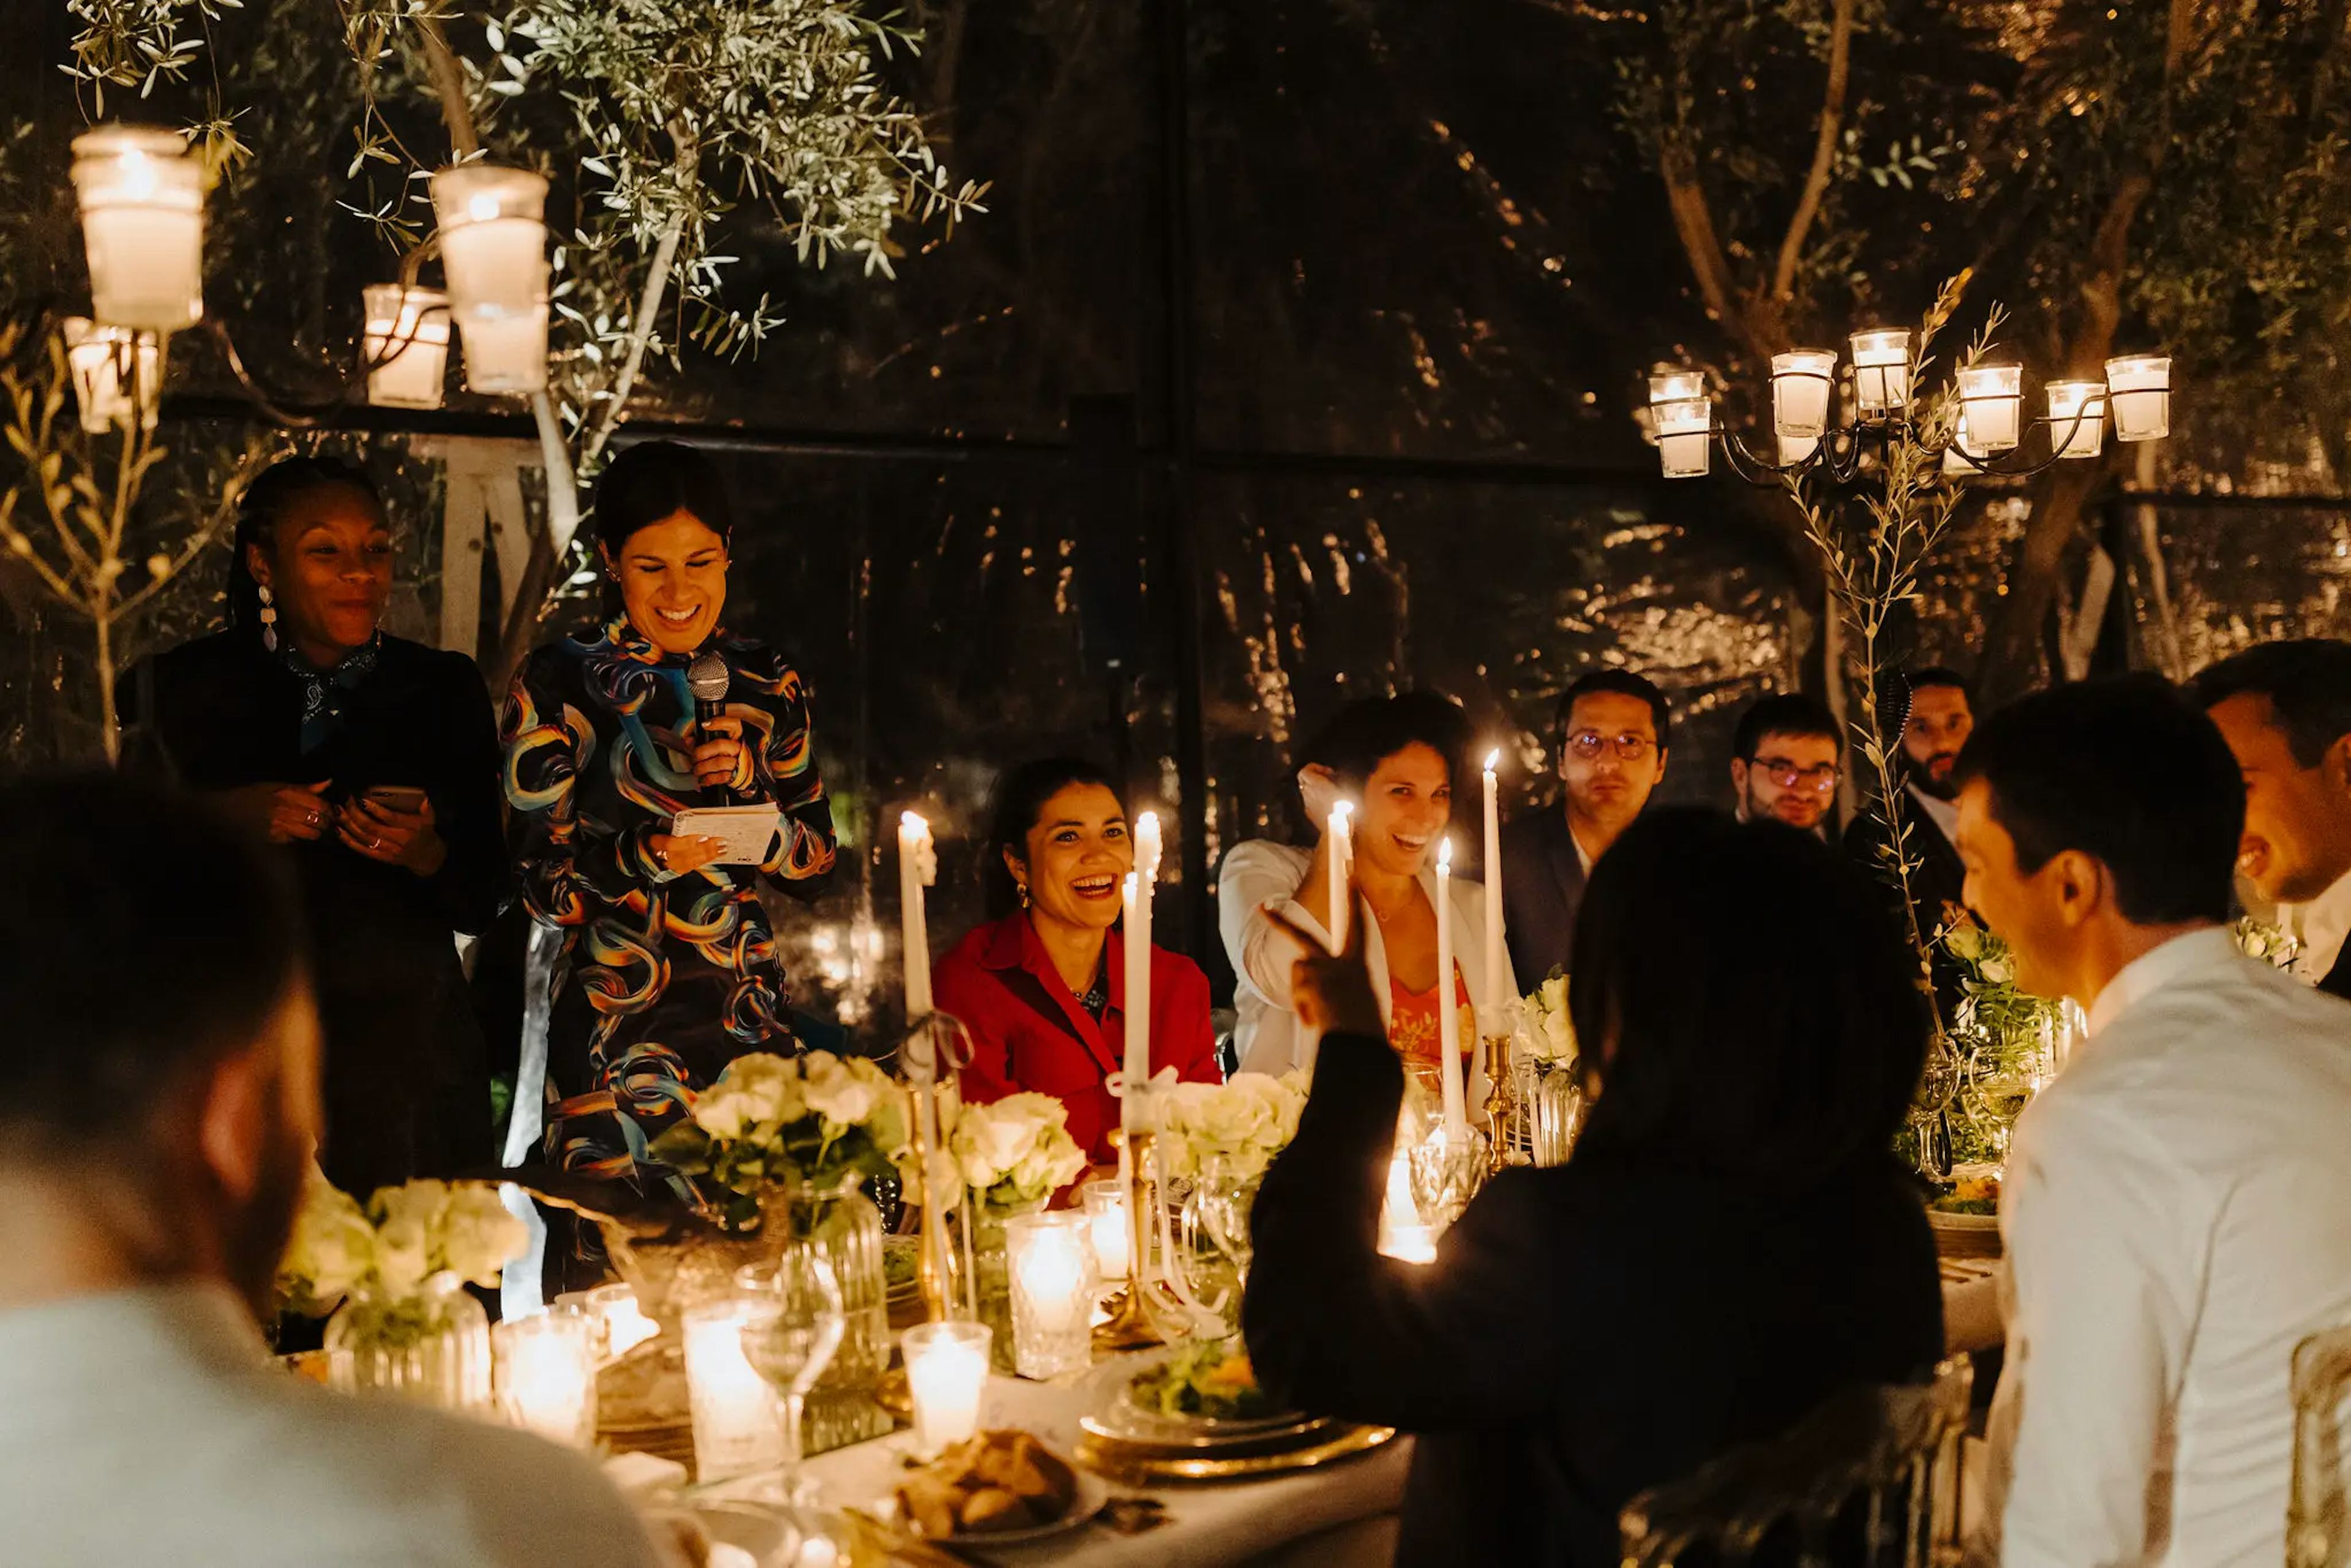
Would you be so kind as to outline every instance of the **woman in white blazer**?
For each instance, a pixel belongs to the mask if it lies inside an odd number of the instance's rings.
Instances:
[[[1462,771],[1467,724],[1457,704],[1434,693],[1411,693],[1349,705],[1307,753],[1333,775],[1338,794],[1353,801],[1351,835],[1355,879],[1374,918],[1365,941],[1373,982],[1392,1041],[1408,1062],[1435,1067],[1439,993],[1436,947],[1437,845],[1450,826],[1454,779]],[[1270,902],[1308,932],[1325,936],[1330,927],[1328,845],[1319,839],[1311,855],[1261,841],[1235,846],[1220,873],[1221,924],[1238,974],[1241,1021],[1235,1039],[1242,1070],[1277,1073],[1311,1065],[1314,1042],[1291,1009],[1290,977],[1298,949],[1262,913]],[[1458,876],[1448,879],[1455,969],[1450,987],[1454,1005],[1475,1007],[1460,1030],[1460,1043],[1476,1062],[1476,1017],[1494,1018],[1500,998],[1486,995],[1487,934],[1479,883]]]

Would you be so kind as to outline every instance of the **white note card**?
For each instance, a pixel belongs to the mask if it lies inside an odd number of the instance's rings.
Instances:
[[[708,837],[721,841],[725,847],[713,864],[762,864],[781,817],[779,809],[773,803],[737,806],[697,808],[680,812],[672,820],[671,834],[680,837]]]

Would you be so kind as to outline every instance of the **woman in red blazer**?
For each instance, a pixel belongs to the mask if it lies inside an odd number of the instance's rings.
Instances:
[[[1115,1158],[1105,1136],[1120,1118],[1105,1080],[1123,1062],[1125,979],[1111,935],[1120,923],[1123,881],[1134,865],[1124,805],[1106,773],[1083,760],[1054,758],[1024,764],[1000,784],[988,866],[991,907],[1007,912],[970,932],[935,967],[935,1004],[961,1021],[972,1036],[973,1061],[961,1078],[966,1098],[983,1103],[1022,1090],[1051,1093],[1068,1105],[1070,1134],[1096,1164]],[[1190,959],[1155,946],[1151,952],[1150,1033],[1152,1071],[1170,1067],[1185,1081],[1218,1082],[1206,976]]]

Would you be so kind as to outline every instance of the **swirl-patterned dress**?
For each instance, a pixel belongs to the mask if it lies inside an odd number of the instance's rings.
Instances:
[[[504,711],[505,786],[525,900],[532,914],[565,933],[549,1024],[546,1155],[559,1169],[644,1185],[646,1176],[683,1183],[647,1156],[650,1142],[684,1113],[689,1090],[709,1083],[733,1058],[756,1050],[794,1054],[784,978],[756,885],[761,880],[800,898],[820,892],[836,859],[830,804],[811,758],[807,695],[800,676],[770,648],[719,632],[711,643],[733,673],[724,715],[742,721],[747,775],[737,779],[738,800],[775,802],[784,813],[765,863],[667,873],[647,847],[678,812],[702,802],[693,772],[694,703],[684,681],[690,656],[664,653],[622,617],[589,640],[570,639],[536,650],[511,687]]]

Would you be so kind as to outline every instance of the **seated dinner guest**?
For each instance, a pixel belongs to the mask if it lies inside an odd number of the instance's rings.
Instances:
[[[1135,866],[1126,808],[1106,773],[1084,760],[1052,758],[1018,767],[999,783],[987,868],[992,919],[967,934],[934,968],[935,1005],[961,1021],[969,1032],[973,1058],[960,1077],[964,1095],[977,1103],[1032,1090],[1063,1101],[1071,1138],[1098,1165],[1116,1158],[1106,1136],[1121,1116],[1106,1079],[1123,1067],[1128,998],[1120,941],[1123,879]],[[1153,1071],[1170,1068],[1181,1081],[1217,1082],[1207,977],[1190,959],[1155,946],[1150,954],[1149,1038]]]
[[[1776,820],[1794,828],[1825,836],[1841,775],[1842,732],[1834,717],[1822,703],[1800,693],[1761,697],[1742,714],[1735,729],[1730,775],[1739,821]]]
[[[1670,718],[1664,695],[1652,683],[1626,670],[1604,668],[1579,678],[1563,693],[1556,715],[1562,797],[1559,809],[1517,816],[1502,828],[1500,853],[1504,865],[1505,925],[1512,970],[1520,995],[1534,993],[1553,971],[1568,969],[1584,889],[1593,863],[1642,812],[1666,771]]]
[[[1241,1316],[1257,1375],[1278,1400],[1417,1434],[1395,1562],[1407,1565],[1509,1562],[1614,1568],[1619,1510],[1638,1491],[1684,1476],[1733,1447],[1775,1437],[1844,1386],[1923,1376],[1942,1351],[1935,1245],[1911,1179],[1888,1152],[1922,1066],[1930,1028],[1924,1000],[1863,876],[1808,834],[1685,808],[1635,822],[1595,866],[1576,941],[1571,1002],[1593,1105],[1573,1157],[1562,1167],[1507,1169],[1479,1192],[1426,1266],[1381,1257],[1375,1247],[1404,1078],[1357,949],[1340,960],[1314,951],[1298,966],[1300,1005],[1324,1031],[1313,1088],[1295,1139],[1265,1176],[1252,1218],[1254,1257]],[[1753,921],[1756,901],[1769,900],[1778,917]]]
[[[2288,1369],[2298,1341],[2351,1318],[2351,1009],[2241,953],[2226,925],[2244,814],[2239,764],[2205,715],[2158,680],[2066,685],[1991,716],[1959,758],[1959,834],[1969,903],[2012,949],[2018,988],[2085,1006],[2089,1034],[2014,1124],[2000,1214],[2007,1273],[2007,1353],[1991,1417],[1984,1553],[2019,1568],[2137,1563],[2206,1568],[2283,1562],[2294,1426]]]
[[[92,775],[0,787],[0,988],[21,1038],[56,1046],[20,1053],[0,1125],[0,1561],[49,1568],[164,1563],[265,1568],[379,1564],[414,1568],[648,1568],[659,1559],[630,1509],[584,1458],[526,1434],[389,1399],[358,1399],[309,1384],[274,1363],[257,1329],[303,1189],[318,1120],[319,1023],[300,956],[306,936],[289,869],[215,812],[110,776]],[[132,910],[201,912],[201,919],[123,921],[101,935],[59,915],[97,885]]]
[[[392,581],[392,541],[383,505],[363,472],[330,460],[293,457],[265,471],[243,495],[229,576],[229,630],[170,650],[133,675],[130,766],[216,798],[248,825],[278,843],[300,872],[326,1046],[324,1170],[336,1184],[359,1195],[418,1176],[444,1176],[493,1158],[488,1057],[453,936],[484,932],[508,899],[512,878],[501,835],[494,720],[473,661],[383,633],[380,626]],[[200,904],[172,917],[201,921]]]
[[[1269,1014],[1288,1012],[1252,982],[1247,956],[1251,936],[1263,932],[1253,919],[1266,904],[1285,902],[1297,892],[1313,858],[1311,850],[1267,837],[1236,842],[1227,851],[1217,869],[1216,886],[1219,936],[1235,976],[1233,1061],[1246,1060]],[[1303,752],[1307,759],[1295,775],[1304,822],[1310,825],[1302,840],[1312,842],[1342,792],[1329,765],[1315,757],[1315,746],[1328,740],[1328,730]],[[1276,1030],[1287,1031],[1290,1026],[1285,1018],[1277,1021]],[[1280,976],[1277,990],[1286,996],[1286,976]]]
[[[1407,1061],[1433,1080],[1438,1060],[1439,1008],[1460,1009],[1459,1045],[1475,1058],[1478,1015],[1489,1016],[1498,998],[1486,998],[1484,914],[1479,883],[1458,875],[1449,878],[1455,974],[1438,976],[1435,864],[1438,841],[1451,827],[1452,800],[1468,727],[1458,704],[1435,693],[1416,692],[1349,704],[1310,751],[1328,763],[1341,797],[1354,802],[1349,827],[1353,874],[1374,917],[1366,936],[1368,960],[1387,1031]],[[1280,920],[1263,904],[1242,924],[1246,980],[1270,1003],[1239,1064],[1243,1070],[1276,1074],[1311,1065],[1313,1034],[1299,1019],[1290,987],[1301,929],[1327,947],[1331,926],[1328,831],[1319,837],[1296,891],[1277,905]]]
[[[566,934],[549,1030],[547,1157],[561,1170],[633,1182],[685,1180],[648,1159],[645,1146],[683,1114],[692,1091],[713,1081],[735,1057],[756,1051],[794,1054],[787,983],[758,892],[762,884],[801,898],[820,892],[836,860],[831,810],[812,758],[808,695],[799,674],[777,650],[724,629],[734,508],[709,459],[675,442],[631,446],[607,468],[598,486],[593,518],[601,562],[618,588],[623,612],[592,633],[538,649],[515,681],[505,709],[506,789],[528,909]],[[757,863],[719,864],[720,840],[675,834],[672,820],[691,807],[772,803],[782,816]],[[727,677],[717,717],[699,718],[688,667],[714,653]]]
[[[2351,998],[2351,643],[2310,638],[2260,645],[2213,664],[2196,676],[2191,687],[2238,760],[2245,788],[2245,823],[2237,868],[2260,897],[2274,904],[2279,924],[2298,942],[2292,972],[2333,995]]]

